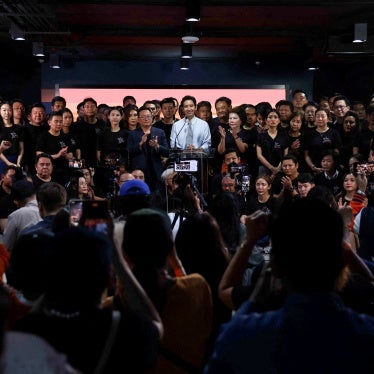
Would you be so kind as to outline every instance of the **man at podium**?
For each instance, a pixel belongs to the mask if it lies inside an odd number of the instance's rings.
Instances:
[[[170,141],[170,145],[171,149],[179,149],[196,152],[200,150],[208,153],[211,145],[211,135],[208,123],[195,116],[196,106],[196,101],[195,97],[188,95],[183,97],[180,104],[184,115],[182,119],[174,123],[172,127]]]

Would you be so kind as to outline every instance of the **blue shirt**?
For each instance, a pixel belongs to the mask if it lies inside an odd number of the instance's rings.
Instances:
[[[193,143],[192,143],[195,148],[200,148],[207,152],[208,152],[211,145],[211,136],[210,129],[208,123],[196,117],[192,117],[191,123],[193,134]],[[170,147],[173,148],[186,149],[188,144],[186,144],[186,140],[187,136],[188,128],[187,124],[188,120],[187,118],[183,118],[173,124],[171,132],[170,141]]]
[[[345,307],[339,297],[334,293],[319,294],[295,294],[289,297],[281,309],[262,313],[255,313],[253,302],[247,301],[242,305],[227,324],[223,325],[212,355],[204,370],[204,374],[213,373],[282,373],[289,374],[298,373],[325,374],[340,373],[374,373],[374,318],[354,311]]]

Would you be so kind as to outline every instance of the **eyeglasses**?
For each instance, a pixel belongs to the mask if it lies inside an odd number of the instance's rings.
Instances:
[[[319,118],[327,118],[327,115],[325,114],[318,114],[314,117]]]
[[[341,110],[342,110],[347,106],[345,105],[338,105],[340,106],[335,106],[334,109]]]
[[[143,116],[139,116],[138,118],[142,119],[146,119],[146,120],[154,118],[150,115],[145,115]]]
[[[345,120],[344,123],[351,124],[355,124],[355,121],[349,120]]]

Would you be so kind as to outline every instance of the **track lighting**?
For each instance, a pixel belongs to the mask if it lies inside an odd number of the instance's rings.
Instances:
[[[34,56],[41,57],[45,56],[44,51],[43,42],[33,42],[32,45],[32,52]]]
[[[10,26],[9,32],[13,40],[22,41],[20,40],[25,40],[25,33],[19,26],[14,23],[13,22]]]

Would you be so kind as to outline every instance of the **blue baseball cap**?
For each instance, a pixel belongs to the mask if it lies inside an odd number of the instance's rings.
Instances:
[[[123,183],[121,187],[119,192],[119,196],[142,195],[148,195],[151,193],[148,184],[143,181],[139,179],[135,179],[133,180],[129,180]]]

